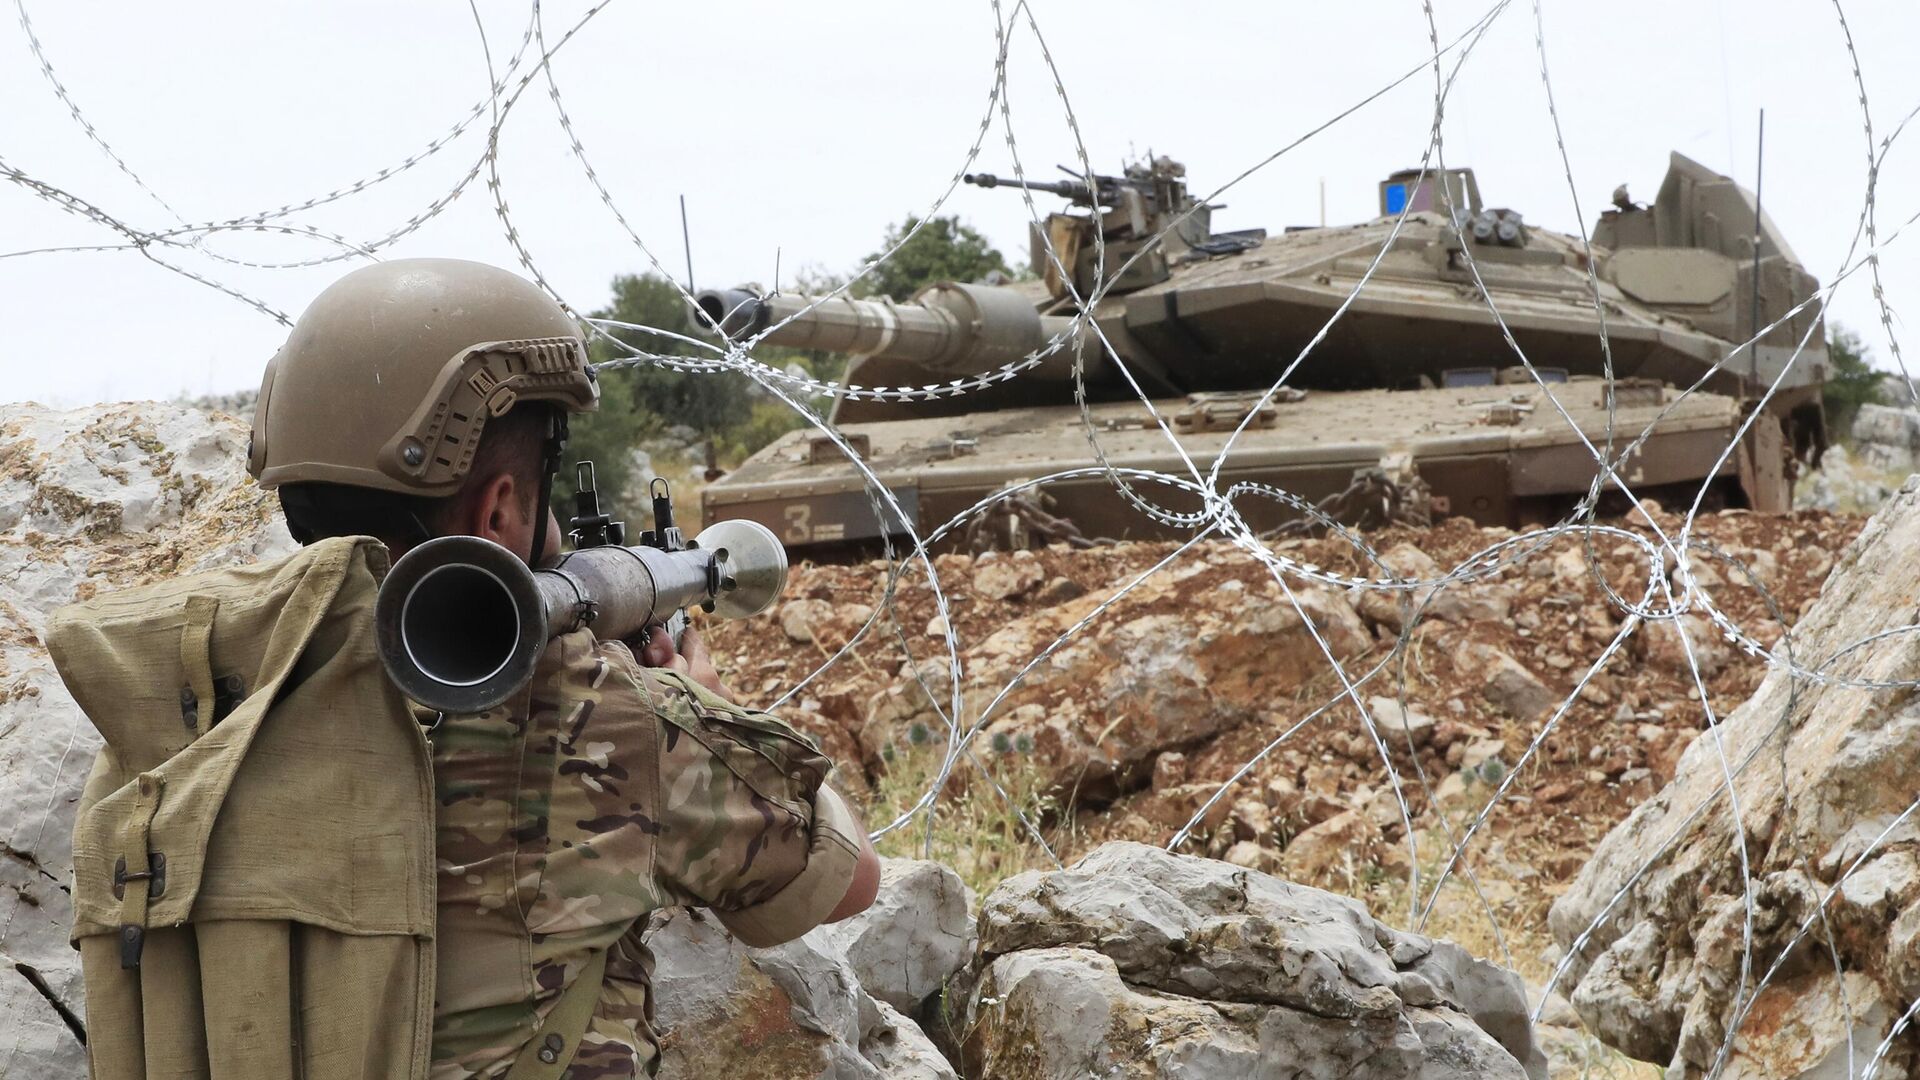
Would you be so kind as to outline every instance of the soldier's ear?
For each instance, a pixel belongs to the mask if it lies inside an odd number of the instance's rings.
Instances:
[[[459,509],[461,531],[499,544],[517,552],[523,552],[530,541],[532,529],[527,507],[528,501],[515,477],[509,472],[502,471],[476,485],[470,485]]]

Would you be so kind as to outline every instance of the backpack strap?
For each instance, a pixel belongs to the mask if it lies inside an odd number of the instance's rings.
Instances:
[[[594,1011],[604,979],[607,960],[607,949],[595,953],[560,997],[519,1054],[502,1080],[558,1080],[569,1067],[578,1049]]]
[[[182,691],[183,722],[191,736],[196,738],[210,730],[217,717],[215,710],[217,695],[211,668],[211,649],[212,633],[219,602],[217,598],[209,595],[192,595],[184,604],[180,659],[187,684]]]
[[[121,833],[121,856],[116,863],[113,876],[114,892],[120,899],[120,965],[123,970],[140,967],[151,900],[161,895],[165,888],[165,854],[150,851],[150,832],[165,780],[159,773],[141,773],[136,780],[137,798]]]

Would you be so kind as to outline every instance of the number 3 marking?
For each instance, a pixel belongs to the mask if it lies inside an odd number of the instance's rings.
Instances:
[[[785,507],[784,514],[787,525],[782,538],[789,543],[805,543],[810,541],[811,537],[810,519],[811,515],[811,504],[798,504]]]

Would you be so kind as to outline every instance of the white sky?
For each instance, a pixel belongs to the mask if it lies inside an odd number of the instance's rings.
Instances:
[[[894,220],[930,209],[965,160],[993,80],[993,9],[986,0],[657,3],[616,0],[554,58],[556,77],[586,149],[626,216],[676,277],[684,273],[677,196],[687,196],[697,285],[771,282],[777,250],[785,278],[802,265],[849,270]],[[27,9],[55,71],[105,141],[188,222],[230,218],[319,195],[395,164],[446,132],[486,90],[486,68],[471,12],[462,0],[176,3],[28,0]],[[1843,264],[1865,193],[1867,141],[1835,6],[1825,0],[1542,0],[1549,65],[1583,217],[1590,224],[1620,181],[1650,200],[1674,148],[1753,186],[1756,110],[1766,108],[1765,208],[1823,283]],[[1225,181],[1423,62],[1428,33],[1416,0],[1330,4],[1260,0],[1032,0],[1096,168],[1151,149],[1184,160],[1197,192]],[[0,257],[0,399],[67,404],[251,388],[286,330],[258,312],[127,251]],[[1531,223],[1572,231],[1577,219],[1545,108],[1531,3],[1514,0],[1470,58],[1446,108],[1447,163],[1474,167],[1487,202],[1520,210]],[[548,280],[580,310],[601,304],[613,274],[646,268],[571,158],[543,84],[536,82],[510,113],[501,137],[501,182],[514,222]],[[1426,72],[1268,165],[1224,196],[1217,229],[1317,223],[1322,180],[1329,223],[1370,217],[1378,178],[1419,161],[1430,125],[1434,79]],[[18,25],[0,27],[0,159],[147,231],[177,223],[92,145],[49,88]],[[1920,102],[1920,6],[1909,0],[1845,0],[1879,140]],[[483,151],[485,122],[406,175],[296,219],[364,243],[384,235],[449,191]],[[1072,160],[1072,140],[1034,40],[1022,27],[1009,60],[1014,132],[1031,175]],[[446,211],[381,254],[461,256],[515,266],[481,174]],[[55,245],[115,243],[120,237],[0,179],[0,253]],[[248,270],[177,249],[165,255],[291,314],[354,261],[296,270]],[[1017,194],[960,187],[944,205],[984,231],[1016,262],[1025,258],[1025,210]],[[1896,144],[1881,174],[1878,219],[1883,237],[1920,208],[1918,130]],[[212,251],[257,262],[304,259],[337,250],[312,240],[225,233],[208,239]],[[1863,332],[1883,365],[1889,356],[1864,272],[1841,287],[1832,316]],[[1920,286],[1920,236],[1906,235],[1884,253],[1885,283],[1896,312]],[[505,65],[528,21],[526,2],[480,2],[495,64]],[[1434,0],[1444,42],[1482,16],[1487,3]],[[975,170],[1012,171],[998,115]],[[545,9],[550,45],[586,8],[559,1]]]

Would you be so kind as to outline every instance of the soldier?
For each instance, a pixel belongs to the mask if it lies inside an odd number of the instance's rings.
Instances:
[[[692,628],[679,649],[657,628],[646,642],[599,641],[585,628],[552,641],[528,691],[488,714],[421,718],[429,724],[437,811],[437,964],[430,1076],[435,1080],[528,1075],[530,1058],[579,1079],[651,1076],[657,1064],[648,955],[638,938],[649,912],[672,905],[705,906],[748,945],[769,946],[866,909],[877,891],[879,864],[861,826],[824,779],[832,762],[776,718],[735,705]],[[255,421],[249,470],[280,497],[291,533],[303,544],[354,534],[378,537],[395,557],[431,537],[464,533],[494,541],[537,564],[559,553],[559,528],[549,509],[550,484],[565,437],[567,415],[597,408],[598,390],[578,327],[557,303],[519,276],[486,265],[451,260],[400,260],[354,271],[316,297],[266,371]],[[595,978],[603,956],[605,973],[582,1038],[553,1030],[564,993],[579,980]]]

